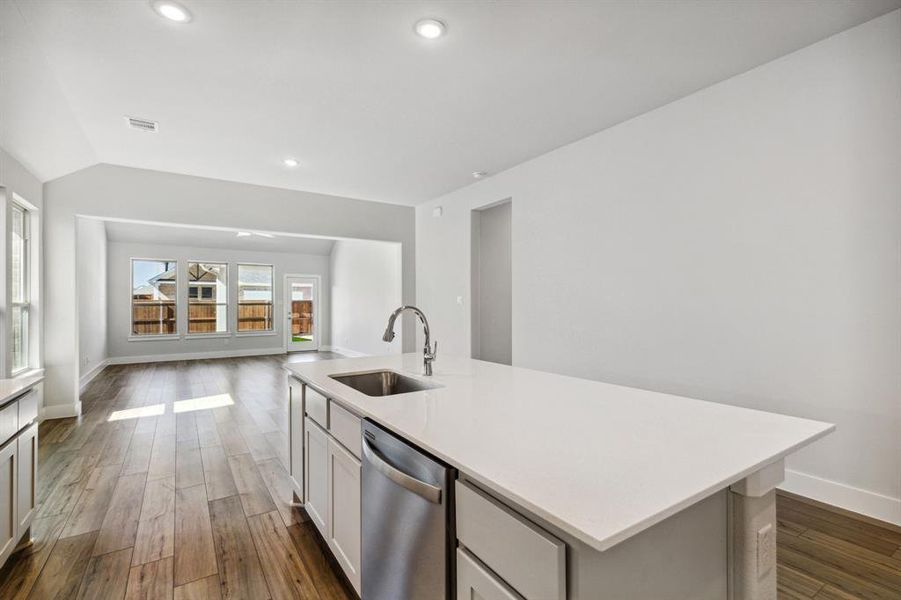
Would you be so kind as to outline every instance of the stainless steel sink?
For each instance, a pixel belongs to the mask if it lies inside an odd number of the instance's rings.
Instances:
[[[431,383],[427,383],[420,380],[405,376],[392,371],[379,371],[330,375],[329,377],[366,395],[375,397],[401,394],[439,388],[444,386]]]

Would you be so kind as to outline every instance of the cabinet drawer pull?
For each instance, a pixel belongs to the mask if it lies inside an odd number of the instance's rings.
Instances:
[[[395,483],[433,503],[441,504],[441,488],[415,478],[407,474],[388,463],[376,449],[372,447],[367,439],[363,436],[362,445],[363,453],[368,462],[381,473]]]

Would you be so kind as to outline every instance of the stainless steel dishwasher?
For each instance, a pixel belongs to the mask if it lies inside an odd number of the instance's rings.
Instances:
[[[449,600],[453,598],[454,574],[453,563],[455,539],[452,490],[455,470],[437,461],[410,444],[370,421],[364,419],[362,442],[362,600]]]

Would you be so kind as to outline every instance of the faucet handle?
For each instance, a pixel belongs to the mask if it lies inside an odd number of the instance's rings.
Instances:
[[[433,345],[433,349],[431,351],[431,355],[433,360],[437,359],[438,349],[438,342],[436,339]]]

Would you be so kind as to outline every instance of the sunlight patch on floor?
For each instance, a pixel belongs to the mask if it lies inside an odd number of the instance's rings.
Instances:
[[[193,398],[174,402],[173,407],[174,413],[179,413],[192,411],[209,409],[234,405],[234,401],[229,393]]]
[[[164,414],[165,410],[165,404],[154,404],[145,406],[113,411],[108,418],[108,422],[145,417],[158,416]]]
[[[229,393],[206,396],[172,402],[172,410],[174,414],[230,406],[236,404]],[[150,405],[120,410],[112,412],[107,420],[108,422],[164,415],[170,403],[161,403]]]

